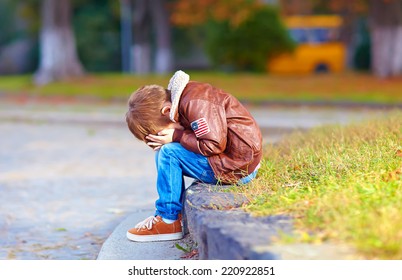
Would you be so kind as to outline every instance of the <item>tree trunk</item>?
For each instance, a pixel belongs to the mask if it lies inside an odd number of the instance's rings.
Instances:
[[[168,13],[165,0],[150,0],[151,7],[151,14],[155,26],[156,34],[156,45],[155,68],[156,73],[166,73],[172,70],[173,58],[172,60],[171,41],[171,33]]]
[[[123,72],[128,73],[132,71],[132,64],[131,66],[132,61],[131,57],[132,37],[132,17],[131,0],[120,0],[121,22],[121,50],[122,68]]]
[[[355,32],[354,27],[356,20],[356,14],[353,8],[354,2],[352,1],[347,1],[345,3],[340,11],[340,15],[343,19],[343,23],[340,30],[340,40],[345,44],[346,48],[346,52],[345,63],[348,68],[353,68],[353,59],[355,47],[353,43],[353,36]]]
[[[134,44],[132,50],[133,63],[134,67],[134,72],[140,74],[145,74],[154,71],[158,73],[166,73],[172,70],[173,58],[172,60],[171,41],[171,36],[169,18],[165,0],[135,0],[134,15]],[[155,41],[156,45],[154,59],[152,59],[151,42],[152,26],[155,32]],[[152,67],[152,60],[154,63],[154,67]]]
[[[77,55],[75,38],[71,26],[71,9],[70,0],[43,0],[42,5],[42,25],[40,37],[40,57],[39,68],[35,76],[35,82],[38,84],[45,84],[54,81],[62,80],[83,75],[83,68],[79,60]]]
[[[374,75],[383,78],[397,75],[402,73],[402,0],[370,0],[370,17],[372,54],[372,70]]]
[[[134,7],[133,22],[134,28],[134,44],[132,47],[132,55],[133,63],[132,61],[133,69],[134,73],[141,74],[146,74],[151,72],[151,55],[150,40],[151,20],[148,13],[149,6],[147,0],[135,0]]]

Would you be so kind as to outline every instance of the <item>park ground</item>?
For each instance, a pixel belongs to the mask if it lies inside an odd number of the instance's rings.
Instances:
[[[295,218],[301,237],[284,236],[279,242],[303,242],[312,243],[333,241],[358,248],[361,258],[401,258],[401,226],[397,226],[402,216],[400,202],[402,184],[401,167],[402,133],[400,108],[402,103],[402,79],[398,78],[384,80],[376,79],[366,74],[348,74],[295,77],[279,77],[245,74],[220,74],[196,72],[191,74],[192,79],[211,83],[232,93],[240,99],[254,104],[267,105],[254,112],[264,124],[264,131],[268,134],[282,129],[287,132],[298,127],[311,128],[325,123],[325,115],[317,114],[317,110],[324,110],[344,120],[341,125],[310,130],[306,133],[290,134],[280,143],[266,146],[264,163],[255,186],[244,192],[254,200],[246,209],[257,215],[288,214]],[[120,123],[128,95],[142,84],[167,84],[169,76],[125,76],[109,74],[105,75],[91,75],[81,79],[39,87],[32,85],[30,76],[0,77],[0,91],[2,100],[6,101],[1,109],[7,111],[9,118],[2,122],[2,132],[10,136],[5,142],[3,169],[7,179],[1,185],[4,190],[19,190],[2,204],[16,213],[25,208],[12,200],[30,201],[34,199],[38,203],[27,208],[31,211],[25,219],[9,214],[2,227],[8,250],[1,258],[93,258],[98,246],[116,224],[118,217],[132,209],[130,202],[144,193],[131,193],[130,168],[112,160],[114,151],[128,163],[135,157],[126,152],[132,144],[121,122],[117,127],[109,127],[110,123]],[[89,125],[78,127],[62,120],[66,126],[59,127],[60,119],[54,118],[52,126],[43,121],[56,116],[96,117],[102,110],[108,117],[101,120],[106,127]],[[88,216],[74,214],[74,206],[83,210],[88,202],[108,217],[99,221],[88,217],[97,215],[96,210],[87,211]],[[111,196],[112,200],[102,201],[102,194],[110,195],[110,184],[113,177],[120,181],[119,195]],[[350,127],[343,126],[352,119],[344,117],[351,113],[359,115],[363,111],[366,123],[357,123]],[[66,203],[58,204],[59,196],[64,192],[73,200],[71,207]],[[26,112],[39,118],[32,123],[20,122]],[[139,211],[152,209],[152,198],[146,204],[133,207]],[[48,223],[47,235],[42,235],[43,225],[39,224],[42,218]],[[58,220],[56,212],[63,211],[66,224]],[[50,201],[52,211],[46,214],[41,210]],[[81,192],[86,197],[86,201],[72,199]],[[87,227],[82,227],[74,223],[78,216]],[[33,164],[29,164],[23,159],[31,155]],[[278,104],[287,107],[285,111],[278,111]],[[62,148],[65,142],[71,147],[70,151]],[[34,253],[23,250],[30,246],[34,249]],[[304,117],[296,114],[303,107]],[[47,191],[53,184],[57,185],[51,192]],[[31,232],[37,237],[30,242]],[[96,105],[88,111],[88,104]],[[21,138],[21,130],[27,136]],[[122,195],[129,199],[119,200]],[[79,161],[80,154],[86,156]],[[97,208],[99,200],[103,205]],[[54,109],[59,114],[51,114]],[[38,190],[30,194],[31,189]],[[25,232],[20,230],[29,227]]]
[[[326,75],[292,76],[274,76],[265,74],[197,72],[189,72],[191,79],[210,83],[227,91],[242,100],[256,103],[267,102],[301,102],[324,103],[350,103],[383,104],[391,105],[396,104],[402,104],[402,77],[383,79],[378,79],[366,73],[346,73]],[[43,86],[36,86],[32,84],[32,76],[6,76],[0,77],[0,93],[5,93],[17,96],[28,96],[50,97],[61,96],[67,99],[80,97],[93,98],[109,101],[125,101],[130,93],[141,86],[147,84],[159,84],[167,87],[170,75],[154,75],[138,76],[115,74],[98,74],[96,75],[88,75],[82,78],[66,82],[53,83]]]

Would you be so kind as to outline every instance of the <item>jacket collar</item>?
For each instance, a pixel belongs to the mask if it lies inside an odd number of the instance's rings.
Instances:
[[[175,73],[170,80],[167,89],[171,91],[171,100],[172,104],[169,118],[170,117],[171,121],[176,122],[178,121],[177,114],[178,116],[178,107],[181,95],[182,95],[183,91],[190,79],[189,75],[184,72],[180,70],[175,72]]]

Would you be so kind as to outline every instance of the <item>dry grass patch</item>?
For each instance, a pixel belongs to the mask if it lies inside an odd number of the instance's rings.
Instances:
[[[258,179],[242,191],[253,200],[245,209],[256,215],[286,214],[295,218],[296,227],[302,233],[295,239],[310,242],[321,242],[329,240],[353,245],[365,258],[376,259],[402,259],[402,112],[393,112],[389,117],[346,126],[332,126],[314,129],[308,133],[291,135],[277,145],[266,146],[264,160]]]

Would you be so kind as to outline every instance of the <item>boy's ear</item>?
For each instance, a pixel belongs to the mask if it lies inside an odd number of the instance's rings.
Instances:
[[[167,116],[169,116],[171,108],[171,107],[170,103],[169,105],[166,105],[162,107],[161,111],[162,115]]]

